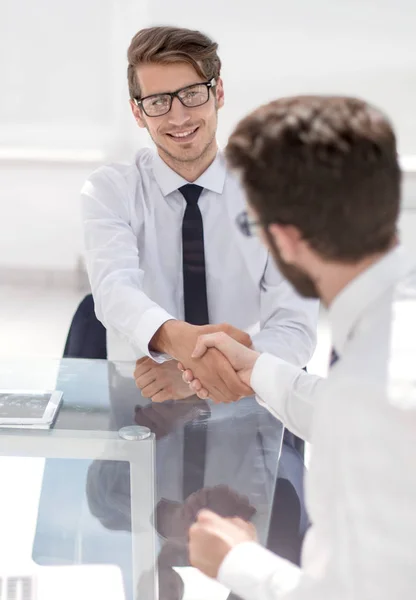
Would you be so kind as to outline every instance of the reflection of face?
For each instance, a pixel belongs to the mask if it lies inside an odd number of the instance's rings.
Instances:
[[[271,254],[282,275],[288,280],[297,292],[299,294],[304,297],[311,298],[319,298],[319,293],[314,281],[312,279],[303,269],[287,262],[283,259],[275,241],[269,231],[265,230],[265,233],[270,251]]]
[[[216,146],[217,110],[223,106],[223,96],[221,79],[216,87],[210,90],[210,96],[207,103],[199,107],[189,108],[182,105],[178,98],[174,98],[171,110],[166,114],[159,117],[148,117],[139,108],[135,114],[140,126],[146,127],[161,156],[166,155],[175,161],[180,163],[197,161]],[[154,64],[142,65],[137,69],[143,97],[157,93],[172,92],[187,86],[204,81],[189,64],[185,63],[165,64]],[[175,137],[181,133],[183,137]]]

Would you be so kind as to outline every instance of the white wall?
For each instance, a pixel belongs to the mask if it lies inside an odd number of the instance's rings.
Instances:
[[[416,38],[414,31],[416,4],[415,0],[284,0],[258,0],[249,4],[240,0],[212,0],[204,5],[194,0],[58,0],[1,0],[0,5],[0,82],[0,266],[73,269],[82,250],[79,210],[79,190],[87,174],[100,162],[128,157],[147,139],[137,129],[129,113],[125,78],[127,46],[133,34],[148,24],[170,23],[203,29],[219,41],[226,92],[226,105],[220,115],[219,141],[223,144],[236,121],[252,108],[277,96],[308,92],[356,94],[375,102],[391,115],[398,131],[400,149],[403,154],[416,154]],[[413,218],[406,214],[403,226],[405,241],[414,243]]]
[[[33,161],[23,164],[18,162],[5,166],[0,165],[0,189],[2,190],[0,232],[0,265],[7,268],[62,269],[74,269],[82,248],[82,236],[80,224],[79,197],[79,190],[90,172],[92,164],[51,164]]]
[[[146,3],[134,0],[40,0],[0,0],[0,56],[8,58],[0,66],[0,268],[74,269],[82,252],[79,193],[83,183],[93,169],[103,162],[132,156],[134,149],[143,143],[143,135],[138,132],[129,111],[126,80],[126,52],[130,39],[139,28],[146,25]]]

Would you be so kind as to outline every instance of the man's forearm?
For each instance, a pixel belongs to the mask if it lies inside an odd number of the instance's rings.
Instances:
[[[174,355],[182,349],[185,338],[192,336],[195,344],[198,335],[222,331],[240,343],[247,347],[252,347],[252,342],[250,336],[245,332],[226,323],[205,325],[206,326],[195,326],[185,322],[173,319],[167,321],[156,331],[151,340],[149,345],[150,349],[156,352],[165,353],[179,360],[179,356]]]

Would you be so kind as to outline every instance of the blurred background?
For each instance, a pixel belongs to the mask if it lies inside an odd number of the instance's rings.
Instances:
[[[158,24],[170,24],[201,29],[219,41],[227,103],[220,115],[219,142],[224,145],[233,126],[249,110],[276,97],[304,93],[331,93],[357,95],[377,104],[389,114],[396,127],[405,179],[401,225],[402,240],[412,251],[416,249],[416,149],[416,4],[415,0],[258,0],[248,3],[237,0],[212,0],[204,5],[193,0],[0,0],[0,356],[60,356],[71,318],[88,285],[83,269],[79,190],[89,173],[104,162],[132,160],[135,150],[150,143],[147,134],[138,129],[130,113],[126,81],[126,53],[131,37],[142,27]],[[327,342],[322,332],[322,345]]]

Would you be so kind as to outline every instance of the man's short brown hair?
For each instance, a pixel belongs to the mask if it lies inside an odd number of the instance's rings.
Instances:
[[[177,27],[159,26],[140,30],[133,38],[128,50],[128,81],[130,98],[141,98],[140,84],[138,80],[136,70],[139,65],[153,63],[166,64],[185,62],[193,66],[198,75],[207,81],[220,76],[221,62],[217,54],[218,44],[201,32]]]
[[[351,263],[371,254],[386,251],[394,239],[400,204],[400,185],[401,179],[394,132],[388,120],[379,110],[358,99],[343,97],[306,96],[280,99],[258,109],[239,123],[230,138],[226,152],[229,165],[239,171],[250,202],[264,225],[274,223],[295,225],[310,246],[324,258]]]

